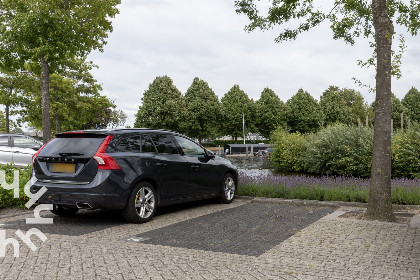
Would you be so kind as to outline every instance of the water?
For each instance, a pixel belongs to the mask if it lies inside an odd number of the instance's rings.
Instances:
[[[253,177],[262,176],[270,174],[273,174],[273,168],[271,163],[268,158],[252,156],[228,156],[227,158],[231,163],[237,167],[239,172]]]
[[[239,169],[249,170],[250,169],[258,169],[256,170],[263,169],[272,169],[272,167],[271,163],[269,159],[264,157],[248,156],[249,157],[243,156],[228,156],[227,159]]]
[[[305,173],[287,172],[282,172],[274,169],[274,168],[268,157],[247,156],[249,157],[243,156],[229,156],[225,158],[227,158],[231,163],[237,167],[239,172],[248,176],[257,177],[270,175],[279,176],[296,176],[303,175],[311,177],[322,177],[319,175],[309,174]]]

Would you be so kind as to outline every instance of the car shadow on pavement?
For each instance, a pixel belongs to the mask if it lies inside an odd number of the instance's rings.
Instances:
[[[45,233],[72,236],[79,236],[103,230],[108,228],[127,224],[119,211],[91,210],[80,210],[76,215],[64,217],[57,216],[46,211],[41,211],[41,216],[44,218],[53,218],[53,224],[26,224],[26,218],[33,218],[32,212],[27,212],[32,216],[26,215],[24,216],[20,215],[12,218],[8,218],[6,222],[2,222],[1,228],[6,229],[27,231],[32,228],[36,228]],[[193,202],[161,207],[157,209],[155,216],[159,216],[207,205],[214,204],[215,200],[205,200]]]

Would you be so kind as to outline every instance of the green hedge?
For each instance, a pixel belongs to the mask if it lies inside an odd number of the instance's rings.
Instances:
[[[403,132],[399,131],[393,135],[391,148],[392,152],[392,165],[393,175],[399,177],[413,177],[420,178],[420,126],[415,124],[410,129]]]
[[[305,152],[305,136],[298,132],[294,133],[288,133],[282,129],[278,129],[272,134],[272,138],[274,143],[274,148],[270,158],[273,163],[275,168],[280,171],[286,171],[299,172],[304,171],[303,164],[303,160]]]
[[[19,198],[14,198],[13,194],[13,190],[6,190],[2,187],[0,187],[0,208],[9,207],[23,207],[29,199],[24,193],[24,188],[25,184],[29,181],[31,174],[31,167],[21,168],[17,168],[10,165],[4,165],[0,166],[0,170],[4,170],[6,177],[6,182],[9,184],[13,183],[13,179],[14,175],[13,171],[18,169],[19,173],[19,185],[20,189]]]
[[[290,134],[280,129],[277,130],[272,133],[272,139],[274,146],[273,156],[271,158],[273,164],[279,171],[294,172],[304,172],[322,175],[337,175],[367,177],[371,174],[371,161],[373,145],[373,128],[360,128],[352,126],[336,124],[322,129],[316,133],[303,135],[298,133],[294,133]],[[415,124],[409,130],[399,131],[393,135],[391,147],[392,155],[392,173],[393,177],[399,177],[420,178],[420,126]]]
[[[342,125],[333,125],[325,128],[315,134],[307,135],[305,143],[305,153],[303,157],[304,169],[306,172],[325,175],[334,175],[357,176],[366,177],[370,175],[373,137],[373,128],[360,128],[352,126]]]

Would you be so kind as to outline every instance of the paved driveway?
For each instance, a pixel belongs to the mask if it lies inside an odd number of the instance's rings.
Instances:
[[[285,203],[252,203],[248,200],[237,200],[229,205],[216,204],[209,202],[192,203],[180,206],[163,208],[151,222],[139,225],[125,224],[116,213],[101,211],[85,211],[72,218],[54,218],[54,225],[27,226],[24,219],[33,213],[11,210],[5,213],[8,217],[0,218],[0,230],[5,229],[10,239],[18,228],[24,232],[35,226],[49,238],[43,243],[33,236],[32,241],[39,247],[34,252],[21,242],[20,257],[14,259],[10,245],[5,258],[0,258],[0,279],[7,279],[226,279],[420,279],[420,231],[405,224],[370,222],[336,217],[343,211],[327,207],[301,206]]]

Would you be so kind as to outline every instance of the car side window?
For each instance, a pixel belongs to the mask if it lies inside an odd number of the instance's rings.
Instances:
[[[180,136],[174,136],[186,156],[204,157],[205,155],[205,151],[202,147],[190,140]]]
[[[15,147],[24,148],[39,148],[40,146],[39,144],[33,141],[32,140],[22,136],[13,136],[14,144]]]
[[[0,146],[8,146],[9,142],[8,141],[8,136],[1,136],[0,139]]]
[[[141,144],[141,151],[145,153],[151,152],[155,153],[156,151],[152,141],[148,135],[142,135]]]
[[[140,137],[139,135],[135,135],[133,136],[129,136],[121,138],[118,142],[116,146],[117,151],[122,152],[140,152],[140,146],[141,144]]]
[[[171,136],[167,134],[156,134],[151,136],[152,139],[156,147],[158,153],[160,153],[179,154],[179,152],[177,148],[173,142]]]

